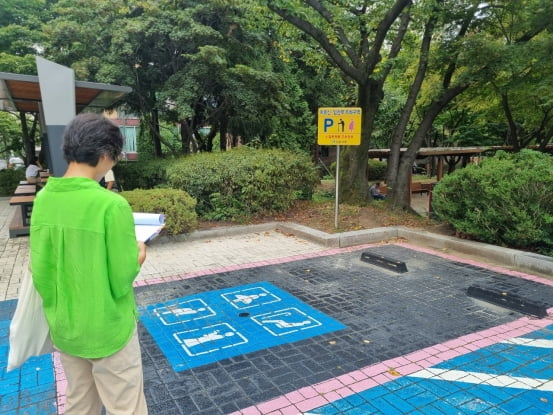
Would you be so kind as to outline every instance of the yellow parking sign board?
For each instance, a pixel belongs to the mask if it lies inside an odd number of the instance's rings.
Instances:
[[[321,107],[318,111],[318,145],[360,145],[361,139],[361,108],[353,107]]]

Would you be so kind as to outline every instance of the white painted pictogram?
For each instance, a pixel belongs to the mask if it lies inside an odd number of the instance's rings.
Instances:
[[[179,342],[186,353],[190,356],[197,356],[215,352],[247,343],[249,341],[231,325],[227,323],[222,323],[204,327],[199,329],[189,330],[172,334],[174,338]]]
[[[223,294],[220,296],[234,307],[241,310],[281,301],[281,298],[262,287],[254,287],[246,289]]]
[[[313,317],[296,308],[288,308],[286,309],[278,310],[254,316],[250,318],[274,336],[283,336],[303,330],[311,329],[322,325],[323,324]]]
[[[201,299],[194,299],[186,301],[180,301],[174,304],[169,304],[163,307],[155,308],[154,312],[164,325],[170,325],[202,319],[216,315],[215,311],[210,307]]]

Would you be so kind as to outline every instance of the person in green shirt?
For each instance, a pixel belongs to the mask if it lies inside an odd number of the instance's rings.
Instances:
[[[100,414],[104,405],[107,415],[116,414],[140,415],[148,413],[143,388],[143,374],[140,349],[137,333],[138,314],[133,291],[133,283],[146,257],[145,244],[136,241],[132,211],[128,203],[123,197],[100,186],[99,181],[115,164],[122,149],[123,139],[118,127],[105,117],[94,114],[79,114],[65,129],[62,148],[68,167],[63,177],[50,177],[44,189],[37,193],[32,211],[30,231],[31,267],[34,285],[41,297],[53,344],[60,353],[67,381],[65,415]]]

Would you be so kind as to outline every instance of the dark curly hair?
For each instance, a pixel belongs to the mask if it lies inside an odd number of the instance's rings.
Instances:
[[[116,161],[123,148],[124,140],[119,128],[112,121],[101,115],[92,113],[84,113],[76,116],[67,126],[64,132],[62,149],[64,157],[67,162],[85,163],[93,167],[97,165],[100,157],[104,154],[108,154],[109,157]]]

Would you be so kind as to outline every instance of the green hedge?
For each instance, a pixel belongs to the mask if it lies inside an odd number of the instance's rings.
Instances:
[[[113,169],[116,180],[123,190],[144,189],[149,189],[161,187],[167,187],[167,182],[166,169],[171,164],[172,160],[157,159],[159,160],[120,161]]]
[[[135,212],[158,213],[163,213],[166,217],[166,221],[165,232],[171,235],[192,232],[197,226],[197,216],[195,210],[196,201],[188,194],[182,190],[168,189],[159,189],[123,191],[120,194],[125,197]]]
[[[387,168],[387,162],[372,159],[368,159],[368,181],[384,180],[386,176]]]
[[[5,169],[0,171],[0,196],[12,196],[20,181],[25,180],[25,169]]]
[[[202,217],[215,220],[234,219],[247,215],[283,211],[289,208],[298,191],[303,194],[312,194],[314,187],[319,181],[318,172],[308,156],[287,151],[273,149],[269,150],[261,150],[243,147],[220,153],[204,153],[188,156],[167,168],[168,183],[171,187],[184,190],[197,200],[197,212]]]
[[[498,152],[495,157],[486,159],[479,165],[470,165],[443,178],[436,186],[433,192],[433,208],[440,218],[448,222],[458,231],[484,242],[516,248],[535,250],[545,254],[553,255],[553,159],[550,155],[528,150],[524,150],[519,153],[511,154],[504,152]]]

